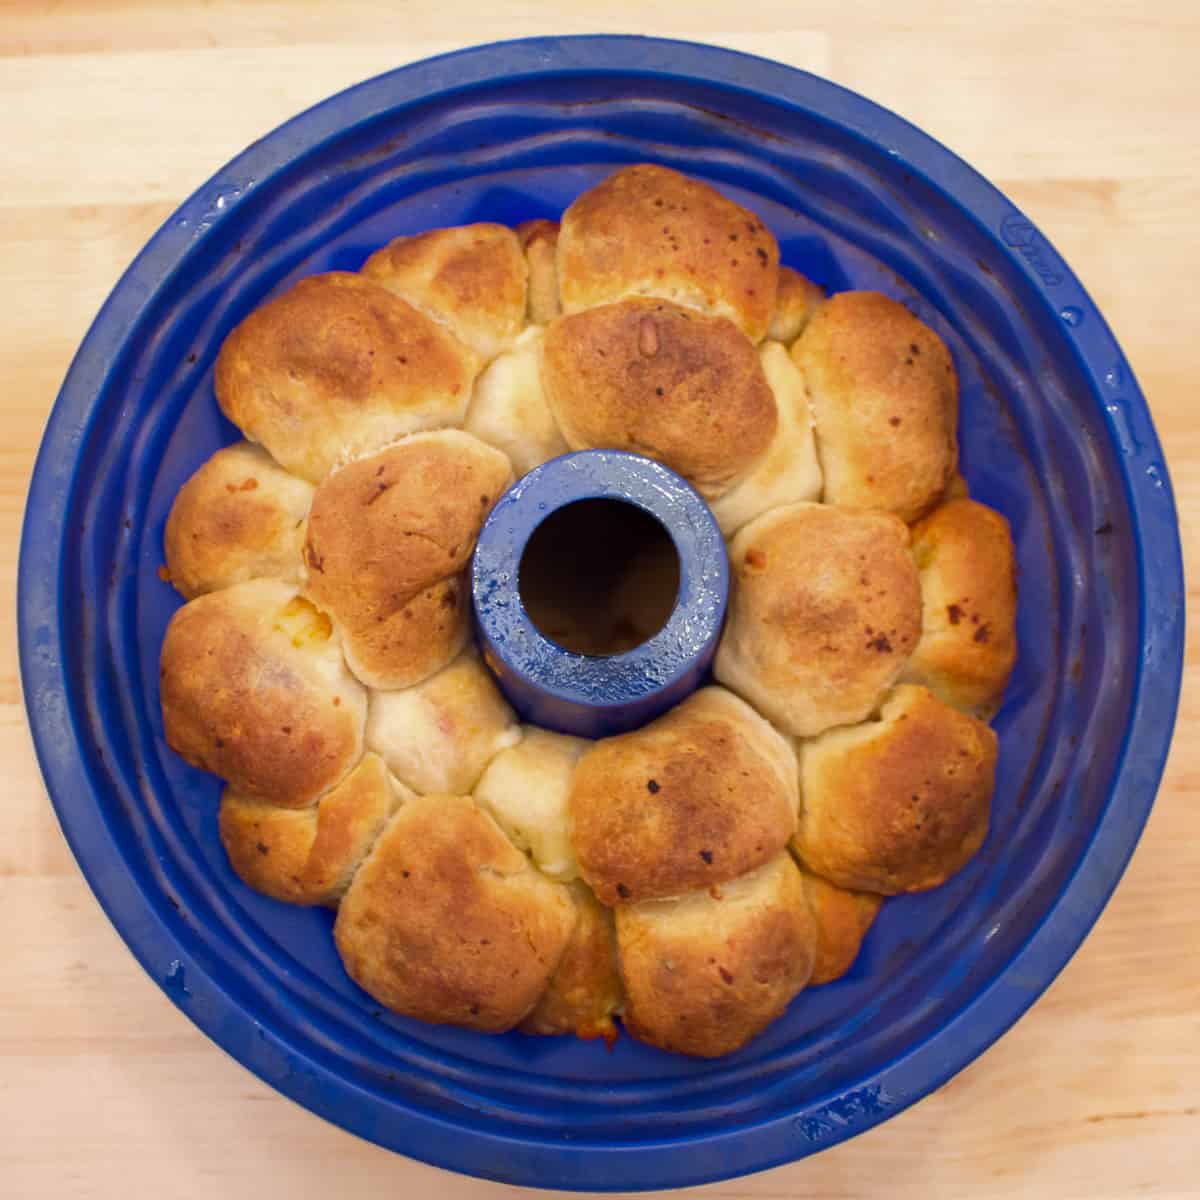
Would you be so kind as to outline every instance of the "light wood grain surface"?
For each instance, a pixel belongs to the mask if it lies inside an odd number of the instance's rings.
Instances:
[[[0,578],[11,609],[24,491],[42,428],[74,348],[121,269],[173,207],[232,154],[297,110],[367,75],[471,41],[553,32],[640,31],[724,43],[814,70],[894,108],[958,151],[1028,211],[1082,277],[1117,332],[1148,394],[1172,472],[1191,567],[1200,517],[1200,303],[1196,298],[1200,193],[1200,10],[1192,0],[1025,0],[1006,3],[797,0],[605,0],[551,5],[528,0],[327,3],[142,2],[0,3]],[[519,1190],[455,1177],[384,1152],[328,1125],[270,1091],[202,1036],[142,972],[104,919],[63,843],[35,766],[20,699],[13,623],[6,612],[0,636],[0,760],[5,764],[0,844],[0,1195],[7,1197],[352,1198],[380,1195],[496,1200]],[[1118,892],[1086,945],[1033,1011],[977,1063],[919,1106],[851,1143],[792,1166],[688,1193],[711,1198],[822,1198],[1195,1197],[1200,1194],[1200,747],[1191,732],[1200,713],[1200,665],[1192,643],[1175,751],[1145,837]]]

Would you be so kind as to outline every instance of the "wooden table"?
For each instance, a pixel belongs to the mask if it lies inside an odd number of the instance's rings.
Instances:
[[[45,4],[0,2],[0,403],[0,574],[11,598],[24,493],[42,427],[72,353],[101,301],[136,250],[185,195],[245,144],[309,103],[376,72],[465,42],[550,32],[633,30],[724,43],[812,69],[894,108],[963,155],[1026,209],[1078,271],[1114,327],[1144,385],[1167,450],[1192,564],[1200,509],[1200,304],[1196,301],[1200,16],[1190,0],[1024,0],[1002,4],[825,0],[689,0],[688,4],[614,0],[544,6],[526,0],[324,3],[132,0]],[[270,1091],[202,1036],[142,972],[99,911],[60,836],[33,759],[19,693],[12,622],[0,630],[0,749],[6,776],[0,843],[0,1195],[8,1197],[349,1198],[369,1196],[495,1198],[518,1191],[449,1175],[389,1154],[324,1123]],[[1175,751],[1143,842],[1119,891],[1081,952],[1031,1013],[980,1060],[931,1098],[871,1133],[804,1163],[693,1192],[710,1197],[964,1197],[1194,1197],[1200,1194],[1200,752],[1190,724],[1200,716],[1200,657],[1192,643]]]

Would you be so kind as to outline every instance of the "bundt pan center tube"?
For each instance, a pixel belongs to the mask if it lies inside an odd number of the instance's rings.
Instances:
[[[599,738],[637,728],[677,704],[696,689],[712,664],[726,608],[729,582],[727,553],[719,528],[707,505],[687,482],[664,465],[632,453],[596,450],[564,455],[532,471],[503,496],[483,526],[473,558],[471,580],[474,611],[484,657],[510,703],[529,722],[582,737]]]

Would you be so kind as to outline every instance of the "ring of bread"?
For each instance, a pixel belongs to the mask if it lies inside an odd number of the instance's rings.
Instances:
[[[958,467],[958,385],[952,354],[937,333],[897,301],[870,291],[832,295],[780,261],[777,241],[759,216],[705,183],[658,165],[623,167],[575,200],[558,222],[480,223],[395,238],[353,271],[305,277],[245,316],[223,343],[215,367],[216,402],[246,439],[219,451],[181,488],[164,529],[165,574],[184,597],[162,644],[160,682],[165,739],[184,760],[225,780],[217,828],[231,868],[244,884],[280,902],[334,908],[333,940],[350,978],[400,1016],[477,1030],[614,1039],[619,1029],[662,1050],[710,1058],[735,1052],[784,1013],[802,991],[865,969],[858,952],[887,896],[934,887],[965,866],[987,837],[998,747],[991,727],[1017,656],[1014,540],[1003,516],[970,498]],[[729,544],[731,596],[711,682],[641,729],[595,742],[520,723],[472,643],[465,572],[484,521],[507,487],[543,461],[583,447],[632,450],[673,468],[705,498]]]

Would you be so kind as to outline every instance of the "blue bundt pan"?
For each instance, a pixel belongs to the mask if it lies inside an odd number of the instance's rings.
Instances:
[[[146,969],[200,1028],[273,1087],[352,1132],[429,1163],[512,1183],[582,1189],[665,1188],[724,1178],[802,1157],[862,1131],[924,1096],[977,1056],[1036,999],[1084,938],[1121,874],[1147,817],[1166,755],[1180,684],[1184,594],[1176,518],[1166,467],[1142,394],[1098,310],[1054,250],[1011,203],[947,150],[899,118],[824,80],[760,59],[705,46],[627,36],[523,40],[467,50],[403,68],[349,90],[290,121],[221,170],[168,220],[122,278],[86,337],[57,399],[32,482],[20,566],[20,637],[26,702],[46,782],[71,847],[106,912]],[[330,913],[286,907],[249,891],[232,874],[216,837],[217,780],[184,766],[164,745],[157,691],[158,649],[178,598],[158,576],[164,519],[179,485],[235,431],[219,414],[211,387],[215,353],[234,323],[303,274],[354,267],[391,236],[468,221],[550,217],[619,164],[654,159],[708,180],[760,214],[779,237],[784,260],[831,289],[874,287],[900,298],[951,344],[961,376],[962,462],[974,494],[1010,518],[1020,560],[1020,660],[999,719],[1001,758],[991,837],[974,862],[942,889],[888,903],[850,976],[799,998],[786,1016],[739,1054],[709,1063],[666,1055],[623,1038],[611,1054],[601,1044],[444,1030],[389,1016],[347,979],[333,950]]]

